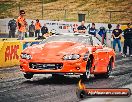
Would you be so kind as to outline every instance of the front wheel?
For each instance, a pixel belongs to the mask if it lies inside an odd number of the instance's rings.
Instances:
[[[29,73],[25,73],[27,74],[24,74],[24,76],[26,79],[30,79],[33,78],[33,74]]]
[[[82,74],[84,75],[80,75],[80,78],[83,80],[89,79],[90,77],[90,69],[88,69],[88,71],[87,69],[85,73]]]
[[[92,66],[92,61],[93,60],[89,59],[86,66],[86,72],[82,74],[84,75],[80,75],[80,78],[84,80],[91,78],[90,77],[90,69]]]
[[[52,74],[52,77],[55,78],[63,78],[64,76],[65,75],[56,74]]]

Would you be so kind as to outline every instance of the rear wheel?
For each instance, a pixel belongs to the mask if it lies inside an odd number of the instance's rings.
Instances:
[[[102,74],[95,74],[94,76],[97,78],[109,78],[110,75],[112,71],[112,61],[111,59],[107,67],[107,72]]]
[[[86,66],[86,72],[82,74],[84,75],[80,75],[80,78],[84,80],[91,78],[90,77],[90,69],[92,66],[92,61],[93,60],[89,59]]]
[[[27,74],[24,74],[24,76],[26,79],[30,79],[33,78],[33,74],[29,73],[25,73]]]

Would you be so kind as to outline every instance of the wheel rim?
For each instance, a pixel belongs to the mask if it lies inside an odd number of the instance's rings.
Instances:
[[[91,60],[89,60],[86,70],[86,75],[87,79],[90,78],[90,72],[91,64]]]
[[[86,70],[86,75],[87,79],[90,78],[90,70]]]

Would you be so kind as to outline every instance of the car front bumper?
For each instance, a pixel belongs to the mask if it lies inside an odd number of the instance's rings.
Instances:
[[[31,68],[32,67],[28,64],[30,63],[28,60],[24,59],[20,59],[20,67],[22,72],[29,73],[39,74],[43,73],[41,74],[46,74],[59,73],[68,74],[72,73],[70,74],[74,73],[72,74],[77,74],[86,72],[86,64],[87,62],[83,60],[66,60],[59,62],[56,61],[52,62],[43,62],[49,64],[51,63],[55,63],[54,64],[60,63],[62,64],[61,68],[57,69],[48,69],[42,68],[44,69],[40,68],[42,69],[36,68],[37,69]],[[36,62],[39,63],[41,62]],[[35,63],[34,61],[33,63]]]

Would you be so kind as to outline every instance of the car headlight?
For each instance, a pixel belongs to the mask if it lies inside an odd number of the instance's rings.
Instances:
[[[73,54],[69,55],[64,55],[63,59],[66,60],[75,60],[80,58],[80,55],[78,54]]]
[[[32,58],[32,56],[28,54],[24,53],[22,53],[21,56],[22,59],[28,59],[28,60]]]

